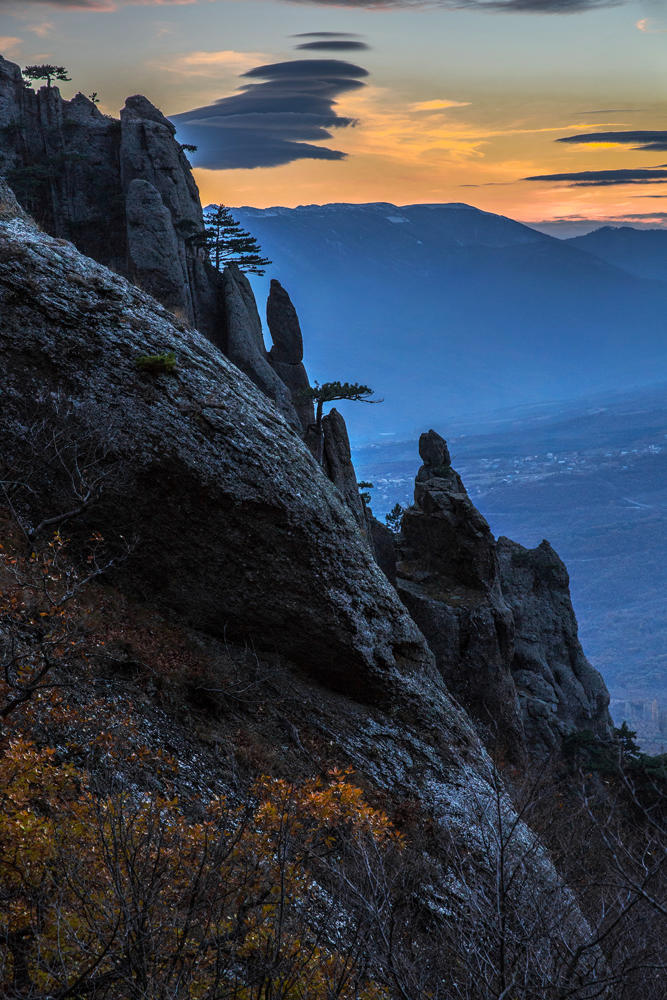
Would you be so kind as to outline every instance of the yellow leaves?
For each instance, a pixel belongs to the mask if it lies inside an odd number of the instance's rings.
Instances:
[[[265,776],[257,781],[248,800],[234,805],[223,797],[214,798],[199,821],[188,818],[175,794],[146,796],[135,789],[99,798],[88,789],[85,774],[61,762],[54,748],[41,749],[19,737],[0,746],[0,881],[7,889],[0,927],[26,934],[32,988],[42,995],[64,992],[90,962],[102,978],[125,964],[125,957],[141,927],[140,952],[151,956],[146,996],[171,995],[170,957],[179,953],[189,975],[189,998],[206,997],[224,967],[242,985],[246,970],[264,968],[281,983],[283,1000],[337,996],[342,1000],[385,1000],[382,991],[370,982],[340,987],[350,957],[323,943],[320,931],[309,923],[318,912],[320,890],[310,866],[318,857],[327,858],[343,835],[379,839],[392,832],[387,817],[370,807],[348,771],[295,784]],[[129,763],[152,762],[150,751],[139,745],[126,756]],[[2,949],[8,935],[0,935],[0,970],[12,967]],[[119,999],[129,993],[122,984],[108,996]],[[240,984],[234,1000],[252,996]],[[101,731],[100,743],[107,746],[108,730]]]

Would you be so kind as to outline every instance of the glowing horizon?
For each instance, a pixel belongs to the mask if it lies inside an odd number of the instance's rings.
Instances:
[[[182,115],[221,106],[227,117],[207,124],[202,136],[211,137],[204,167],[192,156],[202,201],[261,207],[334,202],[463,202],[524,221],[549,221],[563,218],[667,222],[666,143],[632,144],[623,133],[663,134],[667,94],[663,67],[667,40],[667,19],[653,0],[630,0],[612,5],[581,0],[581,14],[509,13],[510,0],[482,10],[453,9],[447,0],[417,7],[397,1],[374,8],[370,2],[331,4],[308,0],[174,0],[127,2],[120,0],[10,0],[0,6],[0,53],[20,65],[49,60],[68,66],[73,83],[62,86],[63,95],[98,90],[104,111],[115,115],[128,94],[142,92],[167,115]],[[277,117],[267,113],[276,96],[293,95],[283,80],[285,67],[306,79],[298,101]],[[229,162],[230,143],[249,143],[238,165]],[[225,170],[213,167],[216,141],[226,148]],[[314,116],[309,106],[326,83],[327,97]],[[309,67],[326,59],[326,76],[317,79]],[[559,0],[540,1],[542,10],[559,10]],[[254,94],[266,101],[258,117]],[[300,159],[298,142],[310,150]]]

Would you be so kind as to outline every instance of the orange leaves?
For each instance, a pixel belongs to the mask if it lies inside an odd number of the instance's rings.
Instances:
[[[176,796],[148,795],[129,789],[101,798],[88,789],[84,773],[60,762],[54,749],[39,749],[27,740],[15,739],[0,749],[0,879],[7,904],[0,916],[0,991],[16,991],[16,974],[24,976],[24,993],[64,994],[83,977],[80,994],[86,994],[86,975],[102,976],[110,1000],[139,995],[206,998],[222,975],[229,1000],[256,1000],[260,996],[321,1000],[334,995],[343,1000],[383,1000],[384,992],[356,969],[356,952],[345,949],[343,902],[335,903],[313,864],[328,855],[344,824],[348,835],[383,837],[392,835],[388,819],[370,808],[348,772],[336,772],[326,781],[317,778],[298,785],[266,777],[258,780],[249,799],[234,805],[221,796],[210,803],[202,819],[188,818]]]

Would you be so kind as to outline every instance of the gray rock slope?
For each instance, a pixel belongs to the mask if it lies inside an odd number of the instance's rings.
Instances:
[[[432,674],[432,655],[366,547],[341,498],[303,444],[268,399],[204,338],[181,324],[144,292],[18,218],[3,222],[0,255],[0,347],[3,363],[3,410],[6,415],[22,401],[62,392],[89,422],[88,432],[111,441],[123,484],[112,503],[98,507],[91,516],[106,538],[121,534],[139,539],[124,573],[137,586],[194,623],[217,634],[243,635],[286,655],[333,686],[356,690],[361,697],[378,698],[390,689],[392,674]],[[174,375],[146,376],[136,369],[137,357],[174,350],[178,362]],[[19,431],[10,441],[5,422],[4,459],[28,446]]]

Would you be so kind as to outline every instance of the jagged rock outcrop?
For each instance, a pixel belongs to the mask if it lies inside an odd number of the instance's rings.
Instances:
[[[546,540],[534,549],[528,549],[502,536],[497,543],[503,593],[513,613],[515,625],[515,641],[511,669],[520,704],[527,744],[549,750],[558,748],[562,737],[574,730],[589,730],[603,738],[610,737],[612,723],[608,712],[609,694],[602,678],[586,658],[578,638],[578,629],[569,589],[569,577],[564,563]]]
[[[513,654],[514,620],[503,596],[494,539],[487,522],[473,505],[458,474],[452,468],[446,442],[433,430],[420,436],[419,449],[423,463],[416,478],[414,505],[404,513],[398,546],[397,587],[399,595],[429,642],[438,666],[450,690],[488,732],[493,743],[517,755],[523,746],[523,729],[509,665]]]
[[[307,394],[310,384],[303,362],[303,340],[298,317],[295,309],[287,292],[276,279],[272,279],[267,304],[267,321],[273,345],[269,353],[269,362],[282,381],[289,389],[294,407],[299,418],[304,436],[314,422],[314,404]]]
[[[496,541],[485,519],[472,503],[459,476],[452,468],[447,444],[436,432],[430,431],[420,437],[419,448],[423,464],[416,477],[415,504],[405,512],[394,565],[390,546],[384,545],[382,566],[390,580],[395,570],[397,591],[428,641],[448,687],[481,725],[491,741],[516,755],[544,755],[559,749],[567,732],[587,729],[604,738],[610,736],[609,696],[601,676],[586,659],[578,639],[577,624],[569,593],[569,579],[564,565],[547,541],[531,551],[504,537]]]
[[[323,448],[323,468],[328,477],[338,489],[344,501],[364,534],[368,533],[366,513],[360,495],[355,471],[352,463],[349,439],[344,419],[337,409],[333,408],[322,420]]]
[[[175,126],[143,96],[128,97],[119,121],[102,114],[93,102],[80,93],[70,101],[63,100],[57,87],[43,87],[36,92],[25,86],[19,66],[0,58],[0,174],[6,175],[21,205],[52,235],[72,241],[80,251],[131,279],[217,344],[271,397],[292,423],[297,423],[289,392],[270,366],[252,293],[245,277],[237,272],[226,279],[207,260],[203,244],[204,224],[199,194],[187,159],[175,136]],[[246,344],[235,320],[239,313],[238,286],[248,316]]]
[[[299,430],[313,452],[321,453],[320,435],[313,435],[313,406],[305,394],[310,384],[303,362],[303,344],[298,318],[287,292],[274,280],[266,311],[274,347],[267,353],[253,292],[246,276],[233,263],[221,274],[208,262],[203,245],[204,224],[199,194],[187,159],[175,136],[175,126],[148,100],[139,94],[128,98],[118,120],[103,115],[93,102],[80,93],[70,101],[63,100],[57,87],[43,87],[36,92],[25,86],[19,66],[0,58],[0,173],[8,176],[22,205],[53,235],[73,241],[81,251],[126,276],[204,334],[270,398],[293,427]],[[335,457],[337,442],[329,442],[339,486],[344,478],[354,517],[359,519],[359,505],[351,460],[345,469]]]
[[[288,388],[276,374],[269,362],[263,338],[261,323],[252,289],[247,278],[236,265],[232,264],[225,269],[222,280],[226,323],[226,336],[223,347],[225,355],[239,368],[268,396],[273,400],[291,425],[300,430],[301,426]]]

